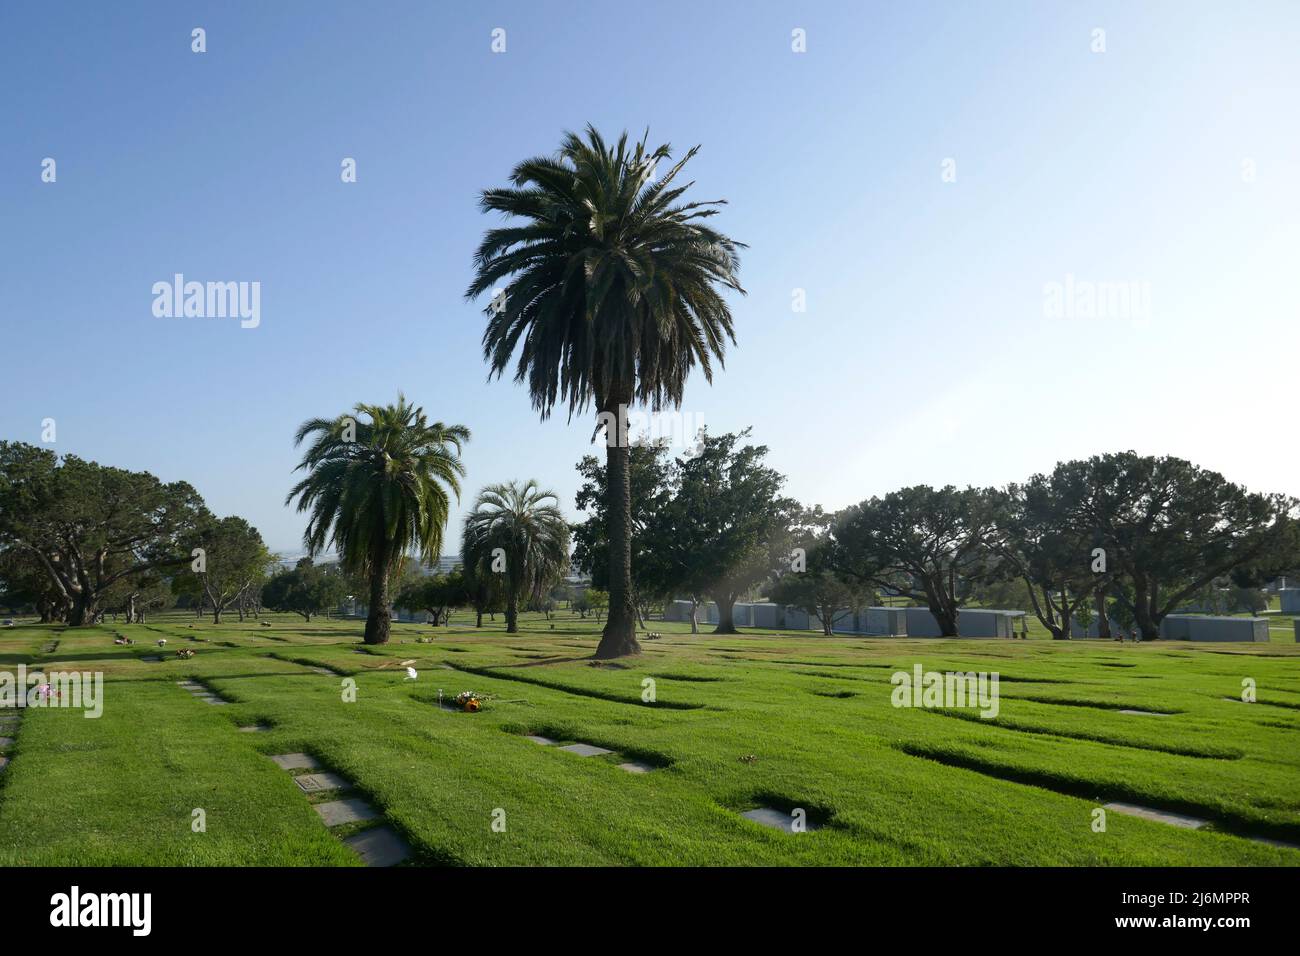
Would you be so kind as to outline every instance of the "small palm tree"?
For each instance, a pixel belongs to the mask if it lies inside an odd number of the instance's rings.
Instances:
[[[512,187],[483,191],[480,206],[522,220],[488,231],[478,249],[469,299],[493,292],[482,347],[492,375],[499,376],[513,365],[515,381],[527,384],[534,406],[545,419],[556,404],[567,404],[570,417],[594,403],[599,421],[606,422],[610,608],[596,657],[605,658],[639,652],[632,592],[629,449],[607,424],[635,400],[658,409],[679,406],[688,374],[697,364],[710,382],[715,359],[721,367],[727,341],[735,342],[731,312],[718,287],[744,292],[737,279],[740,244],[704,224],[720,202],[681,202],[690,184],[673,183],[698,146],[657,178],[658,163],[670,158],[670,146],[648,148],[645,139],[630,147],[625,132],[611,148],[590,125],[584,137],[566,133],[557,157],[532,158],[517,165],[511,175]]]
[[[422,408],[411,405],[400,393],[396,406],[356,405],[354,415],[308,420],[297,429],[295,447],[309,436],[315,436],[297,469],[309,472],[286,496],[286,505],[297,498],[297,511],[311,511],[303,542],[312,557],[333,546],[345,571],[368,577],[370,594],[364,642],[377,645],[388,641],[390,622],[389,580],[401,570],[408,553],[414,552],[431,562],[440,555],[450,504],[448,491],[460,496],[459,479],[465,474],[459,453],[471,435],[465,426],[429,423]]]
[[[507,634],[518,632],[518,606],[525,595],[536,598],[561,579],[569,564],[569,530],[554,492],[541,490],[536,481],[530,480],[522,485],[512,482],[487,486],[479,494],[473,510],[465,522],[462,545],[462,560],[473,576],[485,579],[496,574],[505,584]]]

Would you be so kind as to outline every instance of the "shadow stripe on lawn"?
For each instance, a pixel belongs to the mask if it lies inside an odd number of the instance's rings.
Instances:
[[[1145,702],[1118,702],[1053,698],[1019,694],[1001,695],[1008,700],[1017,700],[1055,706],[1078,707],[1110,711],[1129,710],[1137,710],[1161,713],[1170,716],[1186,713],[1181,709],[1168,709],[1158,712],[1157,707],[1167,707],[1167,705],[1158,705]]]
[[[517,673],[504,673],[499,669],[484,667],[477,667],[447,662],[453,669],[479,676],[524,683],[578,696],[603,700],[610,702],[652,709],[692,710],[705,709],[706,705],[693,703],[656,701],[652,703],[642,701],[639,696],[626,696],[523,676]]]
[[[1118,801],[1129,802],[1157,810],[1203,817],[1214,824],[1220,831],[1254,840],[1262,839],[1284,841],[1293,848],[1300,839],[1300,824],[1277,823],[1245,818],[1204,803],[1187,800],[1169,800],[1120,783],[1104,784],[1052,771],[1013,766],[992,761],[974,754],[949,749],[902,743],[895,746],[899,751],[911,756],[955,768],[967,770],[1008,783],[1031,786],[1057,793],[1103,804]]]
[[[265,653],[266,657],[309,668],[329,671],[333,676],[348,677],[356,676],[356,671],[343,670],[337,665],[304,657],[294,657],[286,654],[273,651]]]
[[[1051,736],[1082,740],[1120,747],[1167,753],[1173,755],[1202,759],[1236,760],[1244,757],[1246,752],[1233,748],[1195,748],[1191,746],[1137,742],[1104,734],[1084,731],[1052,729],[1046,726],[1023,723],[1006,723],[999,717],[991,720],[980,717],[977,713],[961,712],[937,708],[922,708],[925,712],[995,728],[1036,735]]]

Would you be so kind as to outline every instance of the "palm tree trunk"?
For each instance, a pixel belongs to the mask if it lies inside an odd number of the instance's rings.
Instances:
[[[509,596],[506,611],[506,633],[518,633],[518,628],[517,622],[518,614],[518,595],[512,590]]]
[[[636,621],[633,599],[631,557],[631,523],[630,448],[620,441],[607,441],[607,463],[606,482],[608,498],[606,510],[607,517],[609,602],[608,616],[595,657],[605,659],[640,653],[641,649],[635,637]]]
[[[388,568],[377,560],[371,574],[370,587],[370,599],[363,641],[367,644],[380,644],[387,643],[389,639],[391,616],[389,605]]]

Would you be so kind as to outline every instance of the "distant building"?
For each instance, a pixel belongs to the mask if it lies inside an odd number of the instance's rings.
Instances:
[[[942,631],[933,615],[927,608],[870,607],[857,610],[841,608],[832,613],[832,633],[871,636],[918,637],[939,637]],[[818,617],[798,608],[762,602],[734,604],[732,621],[736,626],[792,630],[822,630],[822,623]],[[959,611],[958,628],[961,638],[1011,638],[1027,631],[1026,612],[1018,610],[967,608]],[[665,607],[664,621],[690,621],[691,601],[674,600]],[[703,625],[716,625],[719,620],[718,607],[712,602],[702,602],[697,609],[697,621]]]
[[[413,562],[413,566],[418,573],[425,576],[432,575],[444,575],[463,568],[463,562],[460,555],[442,555],[433,562]]]
[[[1269,642],[1268,622],[1265,618],[1170,614],[1162,620],[1160,628],[1161,637],[1168,640],[1228,642]]]

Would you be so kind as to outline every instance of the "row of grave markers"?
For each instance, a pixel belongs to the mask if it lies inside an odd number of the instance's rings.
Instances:
[[[355,796],[347,797],[342,794],[354,789],[352,782],[341,775],[324,769],[318,761],[309,754],[298,752],[271,756],[271,760],[286,772],[304,771],[293,776],[294,781],[305,795],[321,794],[334,792],[337,798],[321,803],[313,804],[313,808],[328,828],[383,819],[382,814],[363,798]],[[380,867],[393,866],[410,858],[412,850],[408,842],[390,825],[383,823],[354,833],[342,840],[369,866]]]

